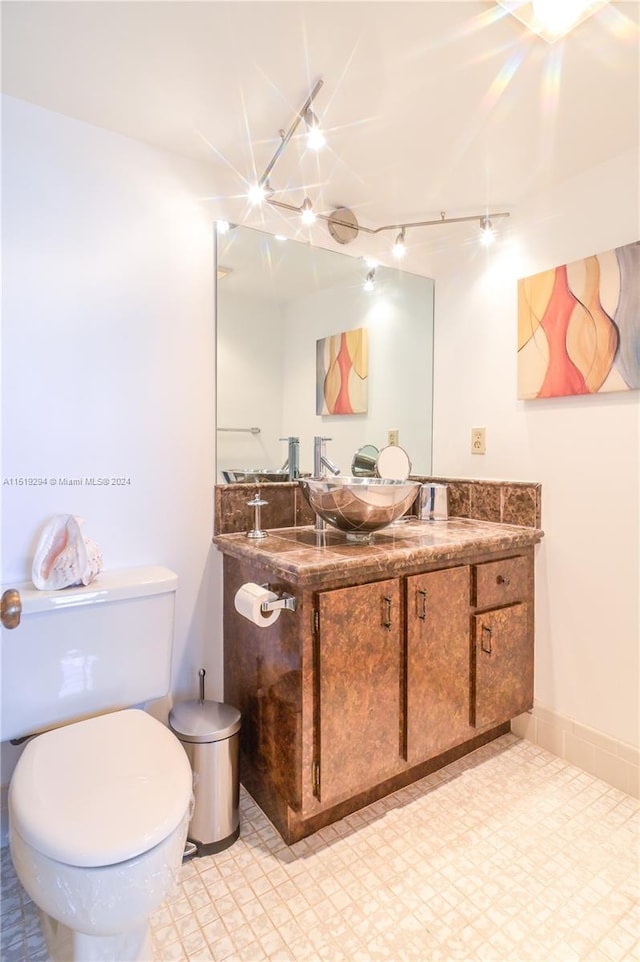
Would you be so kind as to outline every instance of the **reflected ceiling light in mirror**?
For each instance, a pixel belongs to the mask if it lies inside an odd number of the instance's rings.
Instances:
[[[505,9],[533,32],[551,44],[567,35],[573,29],[605,6],[610,0],[497,0],[498,5]]]
[[[301,206],[276,199],[269,182],[270,174],[302,121],[306,123],[309,130],[319,131],[315,115],[311,109],[311,105],[323,85],[323,81],[319,79],[295,117],[288,131],[279,130],[281,141],[259,180],[249,191],[249,199],[254,205],[264,201],[280,210],[301,215],[304,224],[310,224],[317,219],[327,222],[330,235],[341,244],[349,243],[357,237],[359,232],[373,235],[389,231],[398,231],[394,252],[397,256],[401,256],[400,247],[404,248],[405,231],[410,228],[419,228],[445,224],[479,221],[486,215],[479,214],[457,217],[448,217],[442,211],[439,219],[425,220],[383,225],[374,228],[360,225],[354,213],[349,208],[342,206],[329,213],[313,212],[311,198],[305,197]],[[508,211],[500,211],[489,214],[493,221],[510,216]]]
[[[363,288],[365,291],[370,292],[374,290],[375,284],[376,268],[372,267],[368,272],[364,283]]]
[[[392,252],[395,258],[399,259],[403,258],[406,252],[405,239],[405,229],[403,228],[397,236],[393,246]]]
[[[219,235],[224,235],[228,233],[231,225],[228,221],[224,220],[217,220],[216,223],[216,230]]]

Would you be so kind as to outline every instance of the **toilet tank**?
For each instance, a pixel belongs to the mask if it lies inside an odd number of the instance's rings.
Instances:
[[[0,741],[17,738],[87,716],[136,705],[165,695],[169,691],[177,575],[167,568],[155,566],[101,572],[91,585],[39,592],[31,583],[7,586],[17,588],[21,596],[22,612],[20,624],[14,629],[2,628],[0,655],[1,674]]]

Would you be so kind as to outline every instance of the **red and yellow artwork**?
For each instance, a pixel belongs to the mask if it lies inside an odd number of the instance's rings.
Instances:
[[[640,241],[630,244],[518,280],[518,398],[529,399],[623,391],[640,388]]]
[[[366,328],[360,328],[320,339],[316,343],[316,415],[335,415],[362,414],[367,412],[368,345]]]

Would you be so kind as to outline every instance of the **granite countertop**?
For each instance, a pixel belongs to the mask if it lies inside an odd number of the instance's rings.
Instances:
[[[357,543],[348,540],[344,534],[328,526],[323,532],[316,532],[313,526],[272,529],[267,531],[267,537],[258,541],[247,538],[245,532],[213,536],[213,541],[221,552],[239,559],[269,566],[273,572],[289,582],[306,584],[333,576],[348,578],[372,578],[391,577],[414,572],[430,564],[457,561],[488,551],[501,552],[531,546],[539,542],[544,535],[542,529],[453,517],[447,521],[403,521],[376,532],[369,544]]]

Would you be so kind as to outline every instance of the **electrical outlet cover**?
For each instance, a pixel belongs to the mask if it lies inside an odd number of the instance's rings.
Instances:
[[[480,428],[472,428],[471,435],[471,454],[485,454],[486,450],[486,431],[484,427]]]

